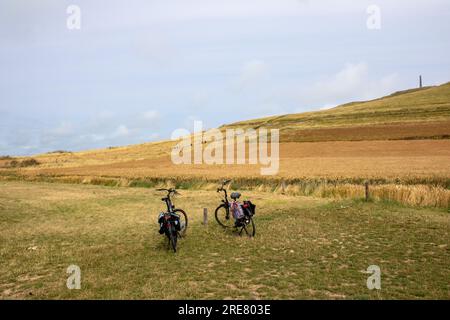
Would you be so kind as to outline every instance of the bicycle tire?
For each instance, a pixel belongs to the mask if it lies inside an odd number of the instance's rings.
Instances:
[[[233,228],[234,226],[234,219],[230,215],[229,209],[228,209],[226,204],[220,204],[215,210],[215,218],[216,220],[219,224],[220,225],[225,228]],[[224,219],[229,221],[229,224],[226,224],[221,221],[221,216],[225,213]],[[226,216],[228,210],[228,220]],[[220,212],[223,211],[225,212]]]
[[[177,231],[172,229],[174,228],[171,226],[170,226],[168,231],[169,233],[169,243],[171,246],[174,252],[178,251],[177,250]]]

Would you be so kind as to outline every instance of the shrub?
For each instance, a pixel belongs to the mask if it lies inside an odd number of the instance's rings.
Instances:
[[[14,168],[21,167],[25,167],[36,166],[40,164],[40,162],[33,158],[29,158],[31,159],[26,159],[21,161],[15,160],[13,160],[8,163],[8,167]]]
[[[26,159],[20,162],[20,166],[23,167],[36,166],[40,164],[40,162],[33,158],[29,158],[31,159]]]
[[[15,160],[13,160],[9,162],[8,165],[10,167],[18,167],[19,163],[19,161]]]

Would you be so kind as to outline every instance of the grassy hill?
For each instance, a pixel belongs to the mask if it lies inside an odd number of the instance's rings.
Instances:
[[[304,128],[311,128],[343,126],[352,126],[366,124],[381,124],[397,122],[428,121],[450,120],[450,82],[439,86],[419,88],[396,92],[390,95],[370,101],[354,102],[348,103],[332,108],[325,110],[269,117],[238,122],[223,126],[224,128],[231,127],[252,127],[256,128],[261,126],[276,127],[281,129]]]
[[[228,128],[256,128],[263,127],[280,129],[282,141],[304,142],[309,141],[341,141],[382,140],[445,139],[450,138],[450,82],[443,85],[405,90],[374,100],[348,103],[326,110],[276,116],[242,121],[221,126],[222,131]],[[174,144],[172,140],[154,142],[135,145],[78,152],[54,152],[36,156],[45,163],[47,158],[62,158],[62,163],[69,162],[68,159],[76,159],[88,164],[126,161],[131,160],[143,160],[167,155]],[[12,159],[3,156],[0,160],[0,165],[5,162]]]
[[[223,129],[230,128],[257,128],[262,126],[268,128],[279,128],[282,133],[282,140],[289,141],[375,140],[435,138],[450,138],[450,82],[439,86],[428,87],[413,89],[397,92],[385,97],[369,101],[347,103],[327,110],[277,116],[238,122],[220,127]]]

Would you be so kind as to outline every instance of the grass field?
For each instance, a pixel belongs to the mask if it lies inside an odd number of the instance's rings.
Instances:
[[[202,208],[207,207],[211,213],[220,201],[215,192],[203,190],[181,190],[182,195],[175,200],[176,204],[187,211],[190,219],[188,236],[179,242],[179,252],[175,254],[167,249],[166,241],[157,232],[156,215],[163,207],[159,193],[153,189],[108,187],[102,186],[29,182],[0,182],[0,298],[7,299],[77,298],[218,299],[248,298],[253,299],[319,299],[378,299],[401,298],[450,299],[450,217],[446,209],[412,208],[385,202],[340,201],[311,197],[294,196],[252,191],[243,194],[257,204],[256,224],[257,236],[253,239],[242,238],[220,229],[211,216],[208,228],[201,225]],[[66,285],[66,269],[71,263],[81,267],[81,290],[67,290]],[[368,275],[364,272],[372,263],[381,267],[381,290],[368,290],[365,283]]]

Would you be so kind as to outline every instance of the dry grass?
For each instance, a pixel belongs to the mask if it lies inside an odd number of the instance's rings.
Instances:
[[[175,255],[167,249],[166,242],[157,232],[156,216],[163,207],[160,193],[153,190],[137,188],[115,188],[100,186],[13,182],[0,182],[0,298],[39,299],[249,299],[449,299],[449,215],[445,210],[407,208],[389,203],[365,203],[358,201],[337,201],[256,191],[243,191],[243,197],[251,199],[258,206],[256,217],[257,237],[251,240],[224,231],[211,219],[208,227],[201,226],[202,209],[206,207],[211,212],[221,202],[214,191],[181,190],[182,196],[175,198],[176,205],[186,210],[190,220],[188,236],[179,242],[179,252]],[[382,290],[374,291],[367,290],[365,269],[372,264],[380,265],[382,273]],[[81,290],[67,290],[66,285],[66,269],[71,264],[79,265],[82,273]]]
[[[113,151],[113,156],[102,150],[97,153],[93,151],[85,154],[43,156],[38,158],[41,163],[38,167],[23,168],[13,171],[9,169],[0,172],[5,177],[33,180],[40,180],[105,185],[132,186],[152,186],[158,183],[173,183],[182,187],[203,188],[205,184],[216,181],[225,177],[233,178],[237,187],[266,191],[273,191],[285,181],[289,194],[313,195],[323,197],[352,198],[363,197],[362,184],[367,179],[374,185],[371,189],[375,200],[393,200],[410,205],[449,207],[450,169],[450,140],[412,140],[410,141],[356,141],[301,143],[282,143],[280,150],[280,173],[275,177],[260,177],[260,165],[173,165],[168,155],[162,155],[169,143],[157,144],[159,153],[146,159],[138,158],[156,147],[152,145],[141,146],[138,154],[134,148]],[[116,163],[110,163],[106,160],[108,156]],[[67,163],[60,160],[67,159]]]
[[[235,190],[240,189],[294,196],[311,196],[323,198],[331,198],[340,200],[347,199],[363,199],[365,195],[364,181],[343,182],[339,180],[314,180],[309,179],[301,180],[282,180],[246,179],[241,178],[232,180],[231,189]],[[0,180],[12,181],[17,180],[36,182],[43,181],[55,183],[65,183],[122,187],[167,188],[172,187],[195,190],[216,190],[218,180],[201,179],[189,177],[155,178],[134,179],[119,177],[60,176],[23,176],[19,177],[7,176],[0,176]],[[413,184],[409,181],[405,184],[396,184],[373,181],[369,186],[370,200],[383,201],[394,201],[408,206],[431,207],[450,208],[450,190],[439,185]]]
[[[403,185],[385,184],[383,185],[374,185],[370,186],[369,191],[370,198],[376,200],[384,200],[393,201],[412,206],[424,206],[450,208],[450,190],[444,188],[439,186],[417,185]],[[365,195],[365,187],[361,185],[347,184],[338,185],[328,184],[323,184],[316,189],[308,192],[315,196],[339,199],[362,199]],[[293,192],[287,187],[286,194],[302,194],[300,187]]]

